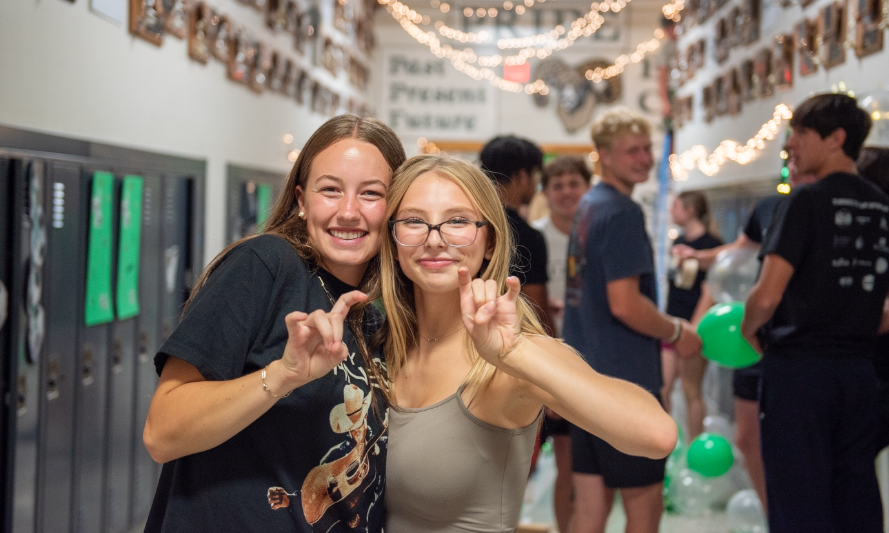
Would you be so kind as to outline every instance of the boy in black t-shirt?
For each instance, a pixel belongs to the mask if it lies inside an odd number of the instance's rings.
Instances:
[[[549,310],[547,287],[547,250],[543,235],[527,223],[519,214],[519,207],[530,202],[536,191],[535,175],[543,168],[543,153],[540,148],[530,141],[513,136],[500,136],[493,139],[484,146],[479,156],[482,170],[496,184],[511,228],[515,252],[509,273],[519,278],[523,293],[534,306],[542,325],[551,334],[555,333]]]
[[[795,190],[778,208],[762,250],[764,257],[760,278],[747,300],[742,327],[743,336],[757,349],[764,352],[760,411],[763,458],[765,466],[770,532],[882,533],[882,510],[874,465],[877,421],[876,376],[868,355],[880,325],[889,284],[889,197],[856,175],[855,160],[870,127],[870,118],[851,97],[837,93],[813,96],[798,107],[790,124],[793,130],[786,147],[799,171],[815,173],[817,182]]]

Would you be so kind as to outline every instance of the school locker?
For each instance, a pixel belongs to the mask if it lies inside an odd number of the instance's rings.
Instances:
[[[11,342],[9,314],[11,309],[10,292],[12,288],[11,273],[11,260],[13,220],[11,162],[8,157],[0,157],[0,249],[3,253],[0,263],[0,398],[12,398],[11,361]],[[3,402],[0,408],[0,438],[4,444],[0,453],[0,491],[3,495],[3,501],[0,507],[0,531],[12,531],[11,495],[15,492],[10,468],[12,456],[11,436],[13,429],[12,422],[14,415],[11,402]]]
[[[106,469],[107,475],[105,493],[105,531],[109,533],[125,533],[131,521],[132,460],[134,435],[133,430],[134,403],[133,390],[136,349],[136,325],[134,317],[124,318],[121,307],[117,305],[115,309],[115,320],[109,326],[111,335],[109,347],[108,378],[108,420],[106,434],[108,441]],[[120,303],[119,264],[124,260],[122,256],[124,252],[120,247],[120,237],[126,218],[131,217],[135,205],[124,205],[123,178],[117,177],[114,183],[113,205],[114,209],[114,228],[112,242],[114,265],[112,278],[116,302]]]
[[[92,230],[91,210],[105,207],[106,199],[94,194],[93,186],[97,180],[94,172],[108,169],[84,165],[82,169],[82,197],[77,212],[86,231],[81,231],[79,242],[80,253],[76,262],[76,278],[79,282],[78,336],[77,355],[78,371],[76,381],[75,465],[74,498],[75,503],[72,530],[76,533],[100,533],[103,529],[103,497],[105,493],[106,423],[108,390],[107,386],[108,360],[110,356],[108,348],[110,332],[108,323],[87,326],[85,317],[86,285],[83,280],[87,280],[89,235]],[[110,224],[111,220],[103,220],[101,224]]]
[[[40,230],[38,206],[43,203],[39,185],[43,171],[43,162],[15,158],[11,163],[11,172],[13,203],[11,210],[12,224],[10,255],[11,262],[8,323],[11,339],[11,352],[8,359],[11,379],[11,410],[9,467],[13,485],[11,506],[12,514],[12,532],[34,532],[36,513],[35,502],[37,466],[39,399],[39,372],[41,321],[37,309],[42,304],[40,254],[32,258],[32,239],[39,244]],[[38,222],[32,229],[32,218]]]
[[[133,444],[133,476],[132,503],[133,522],[139,522],[147,518],[161,468],[150,456],[144,446],[141,435],[158,379],[153,360],[161,343],[159,317],[161,290],[161,280],[163,273],[161,257],[161,231],[162,181],[160,176],[145,172],[143,178],[142,229],[139,279],[140,313],[136,318],[138,356],[135,365],[133,392],[135,413],[133,418],[132,433],[135,437]]]
[[[77,214],[82,193],[80,171],[76,164],[63,162],[48,162],[45,190],[45,216],[48,236],[44,268],[44,286],[46,321],[45,354],[41,361],[40,398],[40,444],[38,456],[37,532],[63,532],[69,530],[72,517],[74,428],[75,414],[75,388],[78,369],[75,354],[79,307],[77,284],[72,278],[72,267],[77,261],[79,236],[84,229]]]

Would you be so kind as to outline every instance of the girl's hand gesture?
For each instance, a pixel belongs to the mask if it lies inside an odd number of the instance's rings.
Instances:
[[[461,311],[464,325],[481,357],[497,366],[518,347],[522,339],[517,311],[517,302],[521,288],[518,278],[512,276],[506,279],[507,292],[501,296],[495,280],[470,279],[467,267],[461,267],[458,271],[458,281],[460,292]]]
[[[342,294],[329,313],[319,309],[308,314],[297,311],[286,315],[285,321],[288,332],[288,340],[281,360],[287,381],[299,386],[324,376],[348,357],[348,349],[342,341],[343,337],[344,322],[352,306],[367,299],[365,294],[357,290]]]

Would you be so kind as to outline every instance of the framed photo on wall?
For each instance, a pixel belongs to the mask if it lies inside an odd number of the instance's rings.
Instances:
[[[130,33],[157,46],[162,45],[165,24],[164,11],[162,0],[130,0],[130,10],[129,25]]]
[[[188,39],[188,52],[190,57],[194,60],[204,64],[208,63],[210,55],[210,50],[208,34],[212,12],[208,6],[202,2],[198,2],[190,9]]]
[[[819,32],[822,38],[822,62],[825,68],[829,68],[845,63],[846,12],[845,5],[838,2],[823,7],[820,12],[820,25]]]
[[[793,66],[795,53],[794,48],[794,38],[792,34],[780,34],[775,36],[775,43],[773,55],[773,64],[772,71],[775,79],[774,84],[778,90],[789,90],[793,87],[794,73]]]
[[[855,39],[856,55],[860,58],[881,51],[883,47],[884,32],[882,26],[884,15],[880,0],[855,0],[856,6],[856,32]]]
[[[757,93],[760,99],[770,97],[774,94],[775,77],[773,69],[773,53],[771,48],[762,48],[758,54],[755,62],[754,71],[756,76],[757,86]]]
[[[819,25],[816,20],[804,19],[796,25],[795,32],[795,46],[798,52],[799,62],[799,72],[801,76],[807,76],[812,74],[817,71],[819,61],[818,56],[818,33]]]

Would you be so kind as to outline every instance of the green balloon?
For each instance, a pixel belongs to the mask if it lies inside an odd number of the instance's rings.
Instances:
[[[703,353],[708,359],[726,367],[735,368],[743,368],[753,365],[762,358],[741,335],[741,322],[745,305],[741,302],[731,302],[718,304],[709,309],[698,324],[697,331],[703,342]]]
[[[718,477],[728,472],[734,461],[731,444],[721,435],[710,433],[702,433],[689,446],[687,458],[689,468],[707,477]]]

